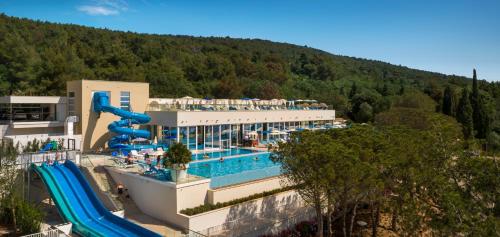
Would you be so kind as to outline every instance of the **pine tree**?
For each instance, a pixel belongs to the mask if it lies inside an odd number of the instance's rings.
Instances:
[[[451,116],[452,114],[452,103],[453,105],[452,99],[453,101],[452,91],[449,85],[445,88],[442,102],[442,112],[447,115]]]
[[[458,121],[462,124],[463,128],[463,132],[465,139],[468,139],[472,137],[473,133],[473,116],[472,118],[473,110],[469,96],[469,92],[467,88],[463,88],[462,93],[461,98],[460,98],[457,110],[457,121]]]
[[[353,82],[351,89],[349,93],[349,98],[355,97],[353,96],[357,94],[357,89],[356,82]]]

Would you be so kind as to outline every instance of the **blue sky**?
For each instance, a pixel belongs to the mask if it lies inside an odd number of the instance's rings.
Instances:
[[[500,81],[500,0],[365,0],[324,1],[316,0],[261,1],[213,0],[196,1],[182,0],[70,0],[63,1],[15,0],[0,0],[0,11],[8,15],[64,23],[71,23],[96,27],[145,33],[176,34],[202,36],[226,36],[242,38],[258,38],[309,46],[337,54],[380,60],[409,67],[451,74],[471,76],[473,68],[477,68],[479,78],[491,81]]]

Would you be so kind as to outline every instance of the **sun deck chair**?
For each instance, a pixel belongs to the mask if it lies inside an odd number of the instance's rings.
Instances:
[[[138,157],[143,158],[144,156],[143,155],[138,153],[137,150],[131,150],[130,152],[131,156],[138,158]]]

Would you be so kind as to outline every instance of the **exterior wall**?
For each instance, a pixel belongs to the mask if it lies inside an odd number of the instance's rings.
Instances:
[[[246,197],[255,194],[282,188],[282,177],[272,177],[267,179],[258,180],[246,183],[224,187],[216,189],[212,189],[208,190],[208,203],[213,204],[220,202],[225,202],[240,198]]]
[[[189,219],[177,213],[182,209],[198,206],[204,204],[206,199],[206,193],[209,187],[210,180],[206,179],[186,184],[177,184],[170,182],[165,182],[156,180],[131,173],[125,170],[109,167],[106,168],[116,183],[121,183],[128,189],[128,193],[141,211],[148,215],[168,223],[176,227],[187,229],[189,225]]]
[[[257,227],[263,227],[270,224],[274,226],[274,220],[288,217],[304,209],[304,202],[296,192],[292,190],[238,204],[191,216],[186,216],[189,220],[189,229],[200,232],[203,234],[215,234],[219,233],[223,236],[244,236],[246,233],[251,232]],[[255,236],[251,234],[248,236]]]
[[[77,81],[71,81],[67,83],[67,91],[69,97],[69,92],[75,92],[75,115],[79,117],[79,121],[75,127],[75,134],[82,134],[83,142],[82,149],[86,151],[96,150],[100,147],[107,147],[106,143],[112,136],[106,127],[112,122],[121,118],[109,113],[101,113],[99,117],[92,109],[92,93],[96,91],[106,91],[110,92],[110,105],[120,107],[120,91],[126,91],[130,92],[130,103],[131,107],[134,112],[144,113],[146,109],[149,99],[149,83],[127,82],[106,81],[88,80],[79,80]]]
[[[6,129],[4,135],[7,136],[23,136],[21,135],[30,136],[41,136],[58,135],[62,135],[64,132],[64,128],[63,126],[55,127],[37,127],[13,128],[13,127],[9,125],[5,125]],[[39,140],[41,139],[36,138]]]
[[[181,126],[213,125],[224,124],[234,124],[257,123],[277,122],[296,121],[332,120],[335,120],[335,110],[267,110],[263,111],[146,111],[152,118],[150,124],[155,125],[172,126],[170,127]]]
[[[0,103],[28,103],[47,104],[65,104],[66,102],[66,97],[54,96],[3,96],[5,97],[0,97]]]
[[[123,184],[128,189],[128,193],[141,211],[148,215],[163,221],[173,226],[186,230],[188,229],[205,233],[214,233],[222,231],[232,231],[228,236],[235,236],[252,231],[255,226],[261,226],[279,228],[281,226],[275,226],[276,221],[285,219],[307,211],[303,201],[297,193],[292,190],[230,206],[192,216],[180,214],[180,210],[201,205],[207,202],[207,191],[209,191],[209,178],[184,184],[178,184],[156,180],[133,173],[126,170],[110,167],[106,167],[115,182]],[[279,178],[252,182],[225,189],[217,190],[221,198],[235,199],[243,195],[238,192],[248,189],[258,193],[265,191],[264,185],[275,185],[279,187]],[[254,193],[250,193],[242,196],[248,196]],[[260,187],[264,188],[261,190],[255,190]],[[302,215],[305,219],[310,216]]]

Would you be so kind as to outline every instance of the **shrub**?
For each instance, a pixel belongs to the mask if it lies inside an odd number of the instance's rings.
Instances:
[[[167,152],[167,158],[164,162],[164,166],[168,167],[172,167],[174,165],[181,165],[185,170],[185,164],[189,163],[191,161],[192,157],[191,153],[187,147],[184,144],[180,143],[176,143],[171,146],[170,147]]]
[[[44,217],[43,213],[38,206],[31,204],[31,203],[17,197],[11,197],[14,198],[14,207],[12,205],[11,198],[6,198],[2,200],[0,214],[0,221],[5,224],[10,225],[14,224],[14,218],[15,218],[16,226],[19,235],[25,235],[35,233],[40,231],[41,224]],[[15,217],[12,214],[12,208],[15,208]]]

